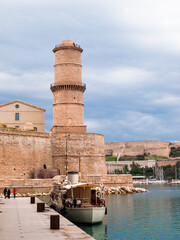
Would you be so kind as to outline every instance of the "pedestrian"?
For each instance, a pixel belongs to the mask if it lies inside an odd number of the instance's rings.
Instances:
[[[15,199],[17,191],[15,187],[13,190],[14,198]]]
[[[11,193],[9,188],[7,192],[7,196],[10,200],[10,193]]]
[[[4,191],[4,197],[6,200],[7,194],[7,188],[5,186]]]

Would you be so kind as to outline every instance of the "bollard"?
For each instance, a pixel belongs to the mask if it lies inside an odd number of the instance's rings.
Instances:
[[[50,229],[59,229],[59,215],[50,215]]]
[[[35,197],[30,197],[30,202],[31,204],[35,204]]]
[[[38,204],[37,202],[37,212],[43,212],[45,208],[45,204],[43,202],[39,202]]]

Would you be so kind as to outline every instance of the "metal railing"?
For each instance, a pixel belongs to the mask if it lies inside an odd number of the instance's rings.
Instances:
[[[80,48],[81,48],[80,45],[76,44],[75,43],[75,47]],[[60,45],[55,45],[55,48],[58,48],[59,46]]]
[[[74,85],[86,87],[86,84],[85,83],[77,84],[73,82],[61,83],[63,82],[54,82],[56,83],[51,83],[50,86],[51,87],[59,85]]]

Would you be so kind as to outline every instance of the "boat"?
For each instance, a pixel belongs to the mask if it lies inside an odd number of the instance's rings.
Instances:
[[[148,183],[153,184],[165,184],[169,181],[163,180],[159,180],[161,179],[157,180],[159,179],[152,179],[148,181]]]
[[[107,210],[105,203],[103,191],[103,186],[95,184],[92,184],[74,181],[75,180],[70,181],[67,176],[65,180],[59,183],[54,183],[54,186],[50,194],[51,202],[53,208],[64,216],[71,221],[76,223],[91,224],[95,224],[101,222]],[[71,174],[72,176],[72,171]]]
[[[164,167],[160,167],[156,166],[155,169],[155,178],[151,179],[148,180],[148,183],[153,184],[165,184],[169,181],[165,180],[165,178],[163,168]]]

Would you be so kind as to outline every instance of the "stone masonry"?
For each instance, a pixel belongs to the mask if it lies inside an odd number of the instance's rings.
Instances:
[[[99,134],[91,134],[86,132],[86,126],[84,126],[84,111],[83,94],[86,88],[85,84],[82,84],[81,73],[81,58],[82,48],[70,40],[64,40],[53,51],[55,55],[54,75],[55,74],[54,82],[51,86],[51,90],[53,94],[53,118],[52,141],[52,158],[54,167],[59,166],[60,168],[61,174],[67,174],[68,171],[79,171],[79,163],[81,168],[82,179],[87,179],[87,175],[91,174],[95,175],[101,173],[101,175],[106,174],[107,170],[105,162],[104,149],[104,136]]]
[[[33,178],[35,168],[43,168],[43,164],[46,164],[47,168],[53,168],[52,162],[51,143],[50,133],[41,133],[21,131],[16,130],[0,129],[0,178],[16,178],[20,179],[27,178]]]
[[[107,175],[107,170],[104,151],[104,135],[92,133],[87,133],[84,123],[84,111],[83,94],[86,89],[86,85],[82,84],[81,73],[81,58],[82,48],[70,40],[66,40],[52,50],[55,54],[54,76],[54,82],[51,86],[51,90],[53,94],[53,124],[52,133],[37,133],[13,130],[0,130],[0,177],[3,183],[5,179],[26,179],[32,178],[36,169],[42,169],[44,164],[47,166],[47,169],[59,169],[61,175],[66,175],[68,171],[78,171],[81,169],[82,180],[95,183],[104,183],[107,185],[132,186],[132,175],[115,175],[111,176]],[[40,174],[36,171],[37,175]]]
[[[105,145],[105,154],[108,155],[118,156],[120,155],[121,157],[126,156],[134,156],[148,154],[146,155],[153,156],[153,155],[160,156],[169,157],[170,149],[170,142],[154,141],[130,141],[128,142],[106,142]]]

